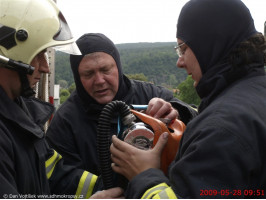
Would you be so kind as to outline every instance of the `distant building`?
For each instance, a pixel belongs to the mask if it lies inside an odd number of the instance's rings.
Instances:
[[[57,84],[55,85],[54,86],[54,105],[56,108],[57,109],[59,107],[60,103],[60,86],[61,85]]]

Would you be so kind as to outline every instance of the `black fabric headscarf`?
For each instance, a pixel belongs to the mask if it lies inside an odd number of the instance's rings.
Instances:
[[[196,88],[197,92],[202,100],[200,107],[200,111],[203,110],[216,95],[229,85],[233,78],[237,79],[239,78],[228,74],[232,67],[233,66],[226,62],[231,50],[241,42],[249,38],[257,32],[254,26],[254,23],[249,10],[240,0],[189,0],[181,10],[177,25],[177,38],[182,40],[191,48],[199,63],[202,73],[202,77]],[[231,80],[228,82],[227,75]]]
[[[130,85],[128,79],[123,75],[119,53],[113,42],[108,38],[104,35],[99,33],[88,33],[80,37],[76,42],[82,54],[83,55],[70,55],[70,59],[71,67],[74,77],[77,92],[79,96],[88,109],[93,110],[97,109],[101,109],[103,105],[98,104],[86,91],[83,86],[81,82],[78,70],[79,65],[84,56],[91,53],[98,52],[103,52],[108,54],[112,56],[115,61],[116,62],[119,74],[119,86],[118,91],[116,95],[113,100],[118,100],[123,98],[129,89]]]

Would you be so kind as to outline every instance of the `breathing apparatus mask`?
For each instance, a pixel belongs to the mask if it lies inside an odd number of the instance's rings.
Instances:
[[[27,75],[31,75],[34,71],[34,67],[29,65],[36,55],[42,51],[50,47],[58,47],[58,50],[71,54],[77,55],[81,54],[76,44],[66,21],[56,4],[51,0],[1,0],[0,7],[0,66],[17,71],[20,75],[22,86],[22,95],[24,94],[27,96],[32,93],[31,89],[28,82]]]
[[[105,190],[117,186],[123,187],[126,185],[121,185],[117,179],[123,179],[122,184],[126,184],[125,179],[114,174],[111,167],[110,145],[111,143],[111,135],[116,134],[118,138],[138,148],[147,150],[153,148],[156,144],[161,134],[168,131],[168,141],[161,155],[161,169],[166,175],[170,164],[174,159],[178,150],[181,138],[186,126],[182,121],[176,119],[170,123],[154,118],[140,111],[141,110],[146,110],[147,105],[131,105],[131,108],[122,101],[113,101],[104,106],[99,119],[97,130],[97,147],[100,165],[101,174]],[[111,133],[111,121],[115,112],[119,113],[117,133]]]

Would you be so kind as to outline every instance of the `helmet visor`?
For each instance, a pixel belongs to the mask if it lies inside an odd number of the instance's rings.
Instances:
[[[73,37],[71,33],[70,29],[62,13],[60,11],[58,16],[59,18],[59,22],[60,24],[58,32],[54,35],[53,39],[56,41],[67,41],[72,39]],[[75,42],[73,42],[71,43],[62,45],[54,46],[53,48],[56,50],[64,52],[69,54],[76,55],[81,55],[81,53],[78,47]]]
[[[73,38],[71,31],[62,13],[60,11],[58,15],[59,23],[60,23],[58,32],[54,35],[53,39],[57,41],[64,41],[69,40]]]
[[[53,46],[54,49],[62,52],[74,55],[82,55],[76,43],[75,42],[71,42],[73,43],[61,45],[55,46]]]

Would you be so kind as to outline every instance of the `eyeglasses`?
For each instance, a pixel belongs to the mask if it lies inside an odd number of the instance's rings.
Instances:
[[[181,57],[184,55],[186,49],[182,50],[180,47],[185,44],[184,42],[180,44],[179,45],[174,47],[175,50],[178,56]]]

